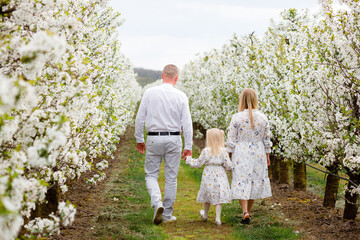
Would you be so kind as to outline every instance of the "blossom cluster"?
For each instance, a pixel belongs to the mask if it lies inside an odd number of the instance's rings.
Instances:
[[[31,234],[26,234],[26,236],[30,238],[33,236],[40,238],[42,236],[46,233],[50,235],[60,235],[60,227],[65,227],[69,225],[73,222],[75,218],[76,210],[73,205],[69,203],[61,202],[59,205],[59,217],[53,214],[53,213],[48,216],[51,218],[35,218],[25,225],[25,228],[30,230]]]
[[[360,74],[359,70],[360,48],[359,1],[341,1],[344,5],[340,10],[334,11],[332,1],[322,0],[321,5],[321,12],[312,15],[306,10],[289,9],[282,12],[280,21],[271,25],[261,39],[253,34],[240,37],[235,36],[220,49],[216,49],[200,54],[183,68],[181,75],[181,88],[189,97],[193,120],[207,129],[213,127],[227,128],[231,117],[237,110],[239,95],[243,88],[250,87],[257,91],[261,111],[267,115],[271,123],[272,139],[274,144],[273,153],[295,161],[315,161],[330,169],[345,170],[349,175],[357,175],[360,184],[359,168],[360,144]]]
[[[141,93],[141,89],[136,81],[131,63],[120,51],[120,44],[118,40],[117,29],[123,22],[119,13],[112,10],[107,0],[10,0],[0,2],[0,182],[0,225],[1,239],[14,239],[23,224],[25,218],[29,218],[36,205],[44,201],[48,187],[57,183],[63,192],[67,191],[67,181],[79,178],[82,173],[92,168],[94,159],[105,154],[108,158],[112,155],[120,136],[131,122],[136,103]],[[69,205],[59,204],[58,217],[55,212],[48,218],[31,220],[26,228],[38,236],[58,233],[59,226],[66,226],[72,222],[75,213]],[[96,166],[100,171],[108,166],[105,160]],[[105,175],[99,172],[97,180],[103,179]]]

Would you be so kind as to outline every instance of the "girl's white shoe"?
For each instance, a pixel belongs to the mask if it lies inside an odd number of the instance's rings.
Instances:
[[[215,220],[215,224],[218,226],[221,226],[222,225],[221,221]]]
[[[200,215],[203,222],[206,222],[207,221],[207,217],[205,217],[205,211],[204,210],[200,210]]]

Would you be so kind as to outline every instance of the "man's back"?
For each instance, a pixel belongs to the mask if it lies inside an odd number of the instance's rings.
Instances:
[[[186,95],[182,92],[173,87],[171,84],[165,84],[148,89],[144,94],[144,99],[147,105],[147,114],[145,122],[145,127],[146,131],[155,132],[160,131],[164,131],[175,132],[181,130],[181,117],[184,109],[188,103]]]
[[[145,91],[138,112],[135,123],[136,127],[135,131],[135,135],[137,142],[144,142],[143,127],[145,122],[145,130],[148,132],[179,132],[183,131],[185,142],[185,149],[191,149],[192,143],[192,122],[189,109],[188,99],[185,93],[177,89],[173,85],[166,83],[162,84],[162,85],[150,88]]]

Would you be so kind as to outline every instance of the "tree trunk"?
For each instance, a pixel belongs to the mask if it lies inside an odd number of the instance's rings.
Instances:
[[[279,183],[282,184],[290,184],[290,162],[286,160],[283,158],[281,158],[280,163],[280,168]]]
[[[343,219],[354,220],[356,219],[358,208],[357,202],[358,196],[359,195],[355,194],[352,195],[349,190],[350,190],[355,186],[349,182],[347,190],[345,194],[345,206],[344,210]],[[352,174],[348,174],[351,180],[357,184],[359,184],[360,182],[360,176]]]
[[[55,214],[57,212],[60,199],[60,189],[58,184],[54,184],[51,188],[49,188],[46,194],[45,201],[46,202],[37,205],[35,210],[32,212],[31,219],[38,217],[44,218],[48,217],[50,213],[54,213]]]
[[[306,191],[306,167],[305,163],[299,163],[294,161],[293,168],[293,175],[294,189]]]
[[[200,124],[196,122],[193,123],[193,128],[194,130],[199,130],[203,135],[205,139],[206,133],[207,130]],[[194,131],[194,132],[195,133],[197,131]]]
[[[328,175],[326,181],[326,185],[324,197],[323,202],[323,206],[326,207],[334,208],[337,200],[337,196],[339,185],[340,180],[339,178],[332,175]],[[329,171],[337,175],[338,174],[338,170],[337,166],[333,166],[335,167],[330,167],[326,169]]]
[[[274,156],[271,156],[270,159],[271,176],[271,180],[275,182],[277,182],[279,181],[280,171],[280,162],[278,158],[279,157]]]

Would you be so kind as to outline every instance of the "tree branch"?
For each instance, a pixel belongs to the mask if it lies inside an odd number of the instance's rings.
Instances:
[[[15,11],[17,9],[14,7],[9,9],[8,9],[4,11],[1,10],[3,8],[0,8],[0,16],[1,15],[3,15],[11,13]]]

